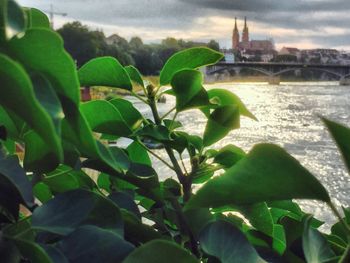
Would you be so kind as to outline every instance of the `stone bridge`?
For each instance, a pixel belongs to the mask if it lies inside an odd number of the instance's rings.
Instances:
[[[288,72],[297,71],[307,70],[314,71],[319,71],[333,76],[339,80],[340,85],[350,85],[350,65],[326,64],[315,64],[295,63],[291,63],[283,62],[285,63],[267,62],[237,62],[233,63],[227,62],[220,62],[216,64],[205,68],[205,75],[208,77],[217,76],[223,73],[228,73],[231,75],[235,74],[238,75],[242,69],[248,69],[262,73],[264,75],[268,76],[269,82],[271,84],[279,84],[280,80],[280,75]]]

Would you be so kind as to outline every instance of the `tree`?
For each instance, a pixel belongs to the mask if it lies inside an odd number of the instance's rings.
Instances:
[[[80,22],[76,21],[74,22],[65,24],[64,26],[57,31],[62,37],[64,41],[64,47],[71,55],[75,60],[78,66],[80,66],[85,63],[91,59],[96,57],[103,52],[103,48],[105,44],[104,39],[104,33],[97,31],[90,31],[87,26],[82,25]]]
[[[220,50],[220,46],[218,42],[214,40],[210,40],[208,44],[207,43],[207,47],[208,47],[214,50],[218,51]]]
[[[144,44],[143,43],[142,39],[139,37],[132,37],[129,42],[129,45],[131,49],[138,49],[142,48]]]

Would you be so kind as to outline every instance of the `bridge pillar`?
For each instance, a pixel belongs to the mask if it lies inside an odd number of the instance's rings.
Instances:
[[[268,79],[268,83],[271,85],[279,85],[280,83],[280,76],[269,76]]]
[[[350,79],[348,78],[346,78],[342,77],[339,81],[339,85],[344,86],[350,86]]]

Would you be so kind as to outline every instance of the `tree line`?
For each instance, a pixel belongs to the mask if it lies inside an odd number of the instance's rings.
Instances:
[[[123,65],[133,65],[137,67],[143,75],[158,75],[160,70],[171,55],[179,51],[188,48],[199,46],[206,46],[218,51],[220,48],[219,43],[212,39],[208,43],[204,43],[191,41],[169,37],[156,44],[145,44],[141,38],[136,36],[131,38],[129,41],[122,37],[116,34],[108,40],[102,31],[89,29],[87,26],[77,21],[71,23],[67,23],[57,30],[64,40],[64,47],[75,60],[78,66],[82,65],[93,58],[101,56],[111,56],[116,58]]]

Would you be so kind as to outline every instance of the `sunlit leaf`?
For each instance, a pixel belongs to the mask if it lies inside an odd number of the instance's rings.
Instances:
[[[188,109],[195,108],[208,105],[209,101],[208,96],[206,91],[202,85],[203,80],[202,73],[196,70],[183,70],[176,73],[172,78],[171,83],[172,89],[176,98],[176,110],[180,112]]]
[[[179,71],[185,69],[195,69],[207,65],[214,64],[223,58],[223,54],[222,54],[210,49],[202,47],[195,47],[197,48],[192,48],[181,51],[175,54],[171,57],[169,59],[164,66],[160,74],[160,85],[164,85],[169,84],[174,74]]]
[[[81,86],[105,86],[119,88],[128,90],[132,90],[132,86],[131,81],[128,74],[124,68],[115,58],[111,57],[99,57],[91,60],[85,64],[79,69],[78,73]]]
[[[26,11],[28,21],[26,25],[30,28],[50,28],[50,23],[48,18],[44,13],[39,10],[35,8],[24,8],[25,13]]]
[[[235,165],[223,174],[209,181],[192,197],[187,205],[187,208],[196,207],[218,207],[233,204],[239,205],[252,204],[260,202],[277,200],[298,199],[317,199],[325,202],[329,202],[330,198],[327,192],[317,179],[296,160],[284,150],[276,145],[266,144],[260,144],[255,146],[249,154]]]
[[[240,127],[240,117],[238,107],[234,105],[226,105],[228,106],[223,106],[216,109],[211,114],[208,119],[208,120],[203,137],[204,146],[208,146],[220,140],[226,136],[231,130],[236,129]]]
[[[131,66],[126,66],[125,69],[127,72],[131,80],[135,82],[139,85],[144,88],[145,87],[144,84],[141,73],[138,70],[138,69],[133,66],[129,65]]]
[[[103,133],[120,136],[127,136],[131,134],[131,130],[127,125],[120,113],[118,109],[109,102],[105,100],[94,100],[81,104],[80,108],[82,112],[87,120],[92,130],[99,133]]]

